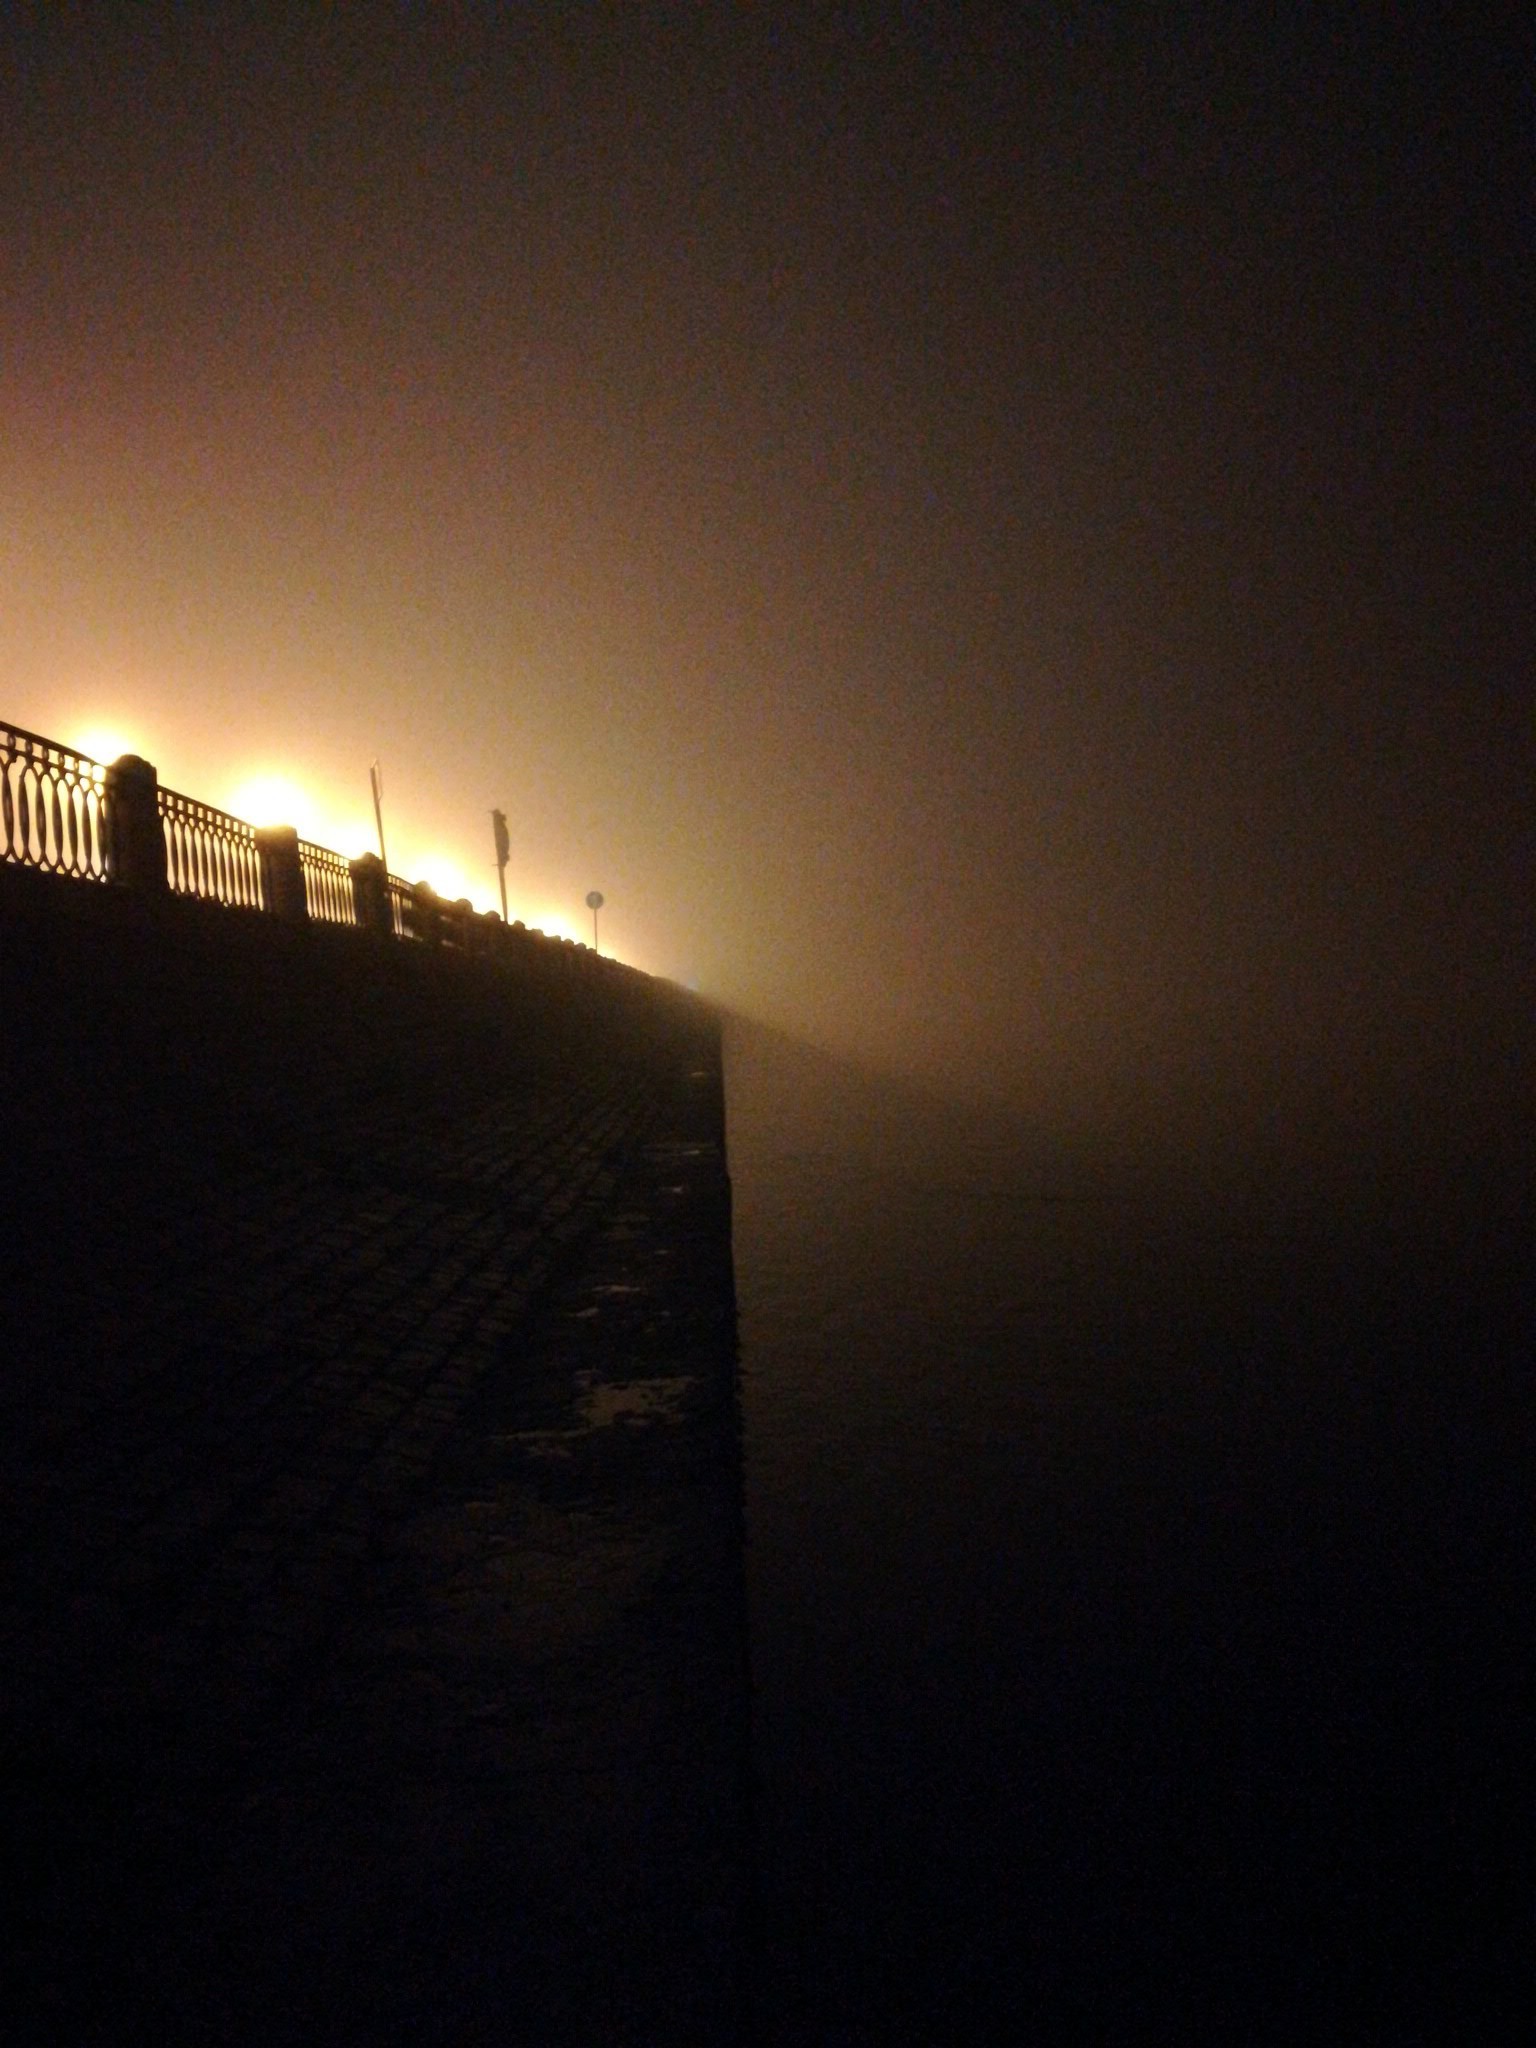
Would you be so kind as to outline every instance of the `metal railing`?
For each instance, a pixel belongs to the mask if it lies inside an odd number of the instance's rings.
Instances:
[[[265,907],[261,883],[261,868],[255,829],[232,815],[162,786],[159,791],[159,810],[165,836],[168,884],[173,890],[230,905],[260,909]]]
[[[313,920],[351,925],[357,922],[356,900],[349,861],[327,849],[301,839],[298,846],[308,916]]]
[[[648,978],[573,943],[516,926],[387,873],[373,854],[350,861],[282,826],[259,830],[225,811],[159,785],[154,765],[129,755],[106,767],[69,748],[11,725],[0,724],[0,863],[109,884],[135,895],[175,894],[260,912],[286,924],[328,923],[488,961],[565,981],[572,974],[611,986]]]
[[[0,823],[6,860],[83,879],[106,880],[108,875],[107,820],[104,767],[75,751],[15,727],[0,724]]]

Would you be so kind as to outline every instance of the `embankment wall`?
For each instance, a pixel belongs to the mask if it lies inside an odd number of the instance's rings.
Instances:
[[[746,1863],[746,1662],[729,1200],[717,1019],[705,1004],[637,974],[572,972],[567,949],[496,957],[10,868],[0,870],[0,1039],[10,1354],[0,1385],[0,1620],[4,1629],[4,1822],[29,1908],[7,1933],[15,2038],[262,2041],[731,2040],[738,2025]]]

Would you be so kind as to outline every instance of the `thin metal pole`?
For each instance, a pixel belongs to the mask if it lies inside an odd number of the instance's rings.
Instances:
[[[491,812],[500,894],[502,923],[506,925],[508,921],[508,913],[505,880],[505,873],[510,854],[510,847],[505,814],[497,808]]]
[[[380,857],[387,874],[388,865],[382,814],[382,773],[377,758],[370,766],[370,779],[372,790],[379,844]]]

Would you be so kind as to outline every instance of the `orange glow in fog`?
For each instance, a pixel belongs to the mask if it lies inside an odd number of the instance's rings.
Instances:
[[[71,729],[64,741],[69,748],[104,766],[108,766],[124,755],[144,755],[144,742],[129,737],[125,729],[103,724],[92,724]]]
[[[155,737],[106,719],[59,723],[68,746],[105,767],[126,754],[141,755],[161,767],[162,780],[255,826],[291,825],[301,837],[349,859],[378,849],[376,825],[350,791],[334,801],[297,775],[266,763],[204,780],[163,764]],[[500,910],[495,868],[487,861],[482,872],[446,851],[441,841],[415,839],[403,805],[393,812],[385,806],[390,870],[406,882],[425,881],[447,902],[467,898],[477,911]],[[577,896],[565,907],[544,892],[520,897],[515,871],[508,874],[508,919],[547,935],[591,946],[592,922]],[[622,949],[609,946],[605,929],[603,951],[622,959]]]
[[[345,819],[330,810],[295,779],[280,772],[264,771],[238,779],[213,801],[253,826],[285,825],[294,827],[301,837],[348,858],[376,848],[373,824],[360,816]]]
[[[243,781],[229,795],[226,807],[235,815],[256,826],[290,825],[296,828],[302,837],[314,839],[319,828],[316,806],[308,794],[289,778],[278,774],[261,774]]]

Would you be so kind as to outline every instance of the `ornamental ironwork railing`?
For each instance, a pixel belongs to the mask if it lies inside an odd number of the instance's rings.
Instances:
[[[235,816],[159,784],[154,765],[130,754],[105,767],[72,749],[8,724],[0,724],[0,863],[109,885],[149,899],[168,892],[262,913],[290,927],[322,922],[411,942],[426,952],[445,950],[543,975],[600,977],[610,986],[637,973],[587,951],[586,946],[503,923],[493,912],[477,913],[467,901],[448,902],[425,882],[414,885],[386,872],[381,859],[369,853],[352,862],[282,826],[258,830]]]
[[[0,724],[0,831],[3,835],[5,860],[84,879],[108,879],[107,822],[103,767],[75,751],[15,727]]]
[[[358,921],[350,863],[330,850],[300,839],[298,849],[308,916],[313,920],[353,925]]]
[[[159,810],[165,837],[168,884],[177,892],[236,906],[263,909],[261,866],[255,829],[234,816],[162,786],[159,791]]]

